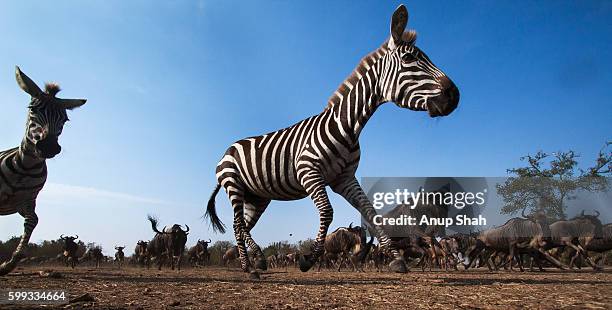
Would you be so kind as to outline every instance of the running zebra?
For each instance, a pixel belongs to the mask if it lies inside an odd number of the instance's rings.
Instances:
[[[272,200],[294,200],[310,196],[320,213],[320,226],[311,254],[300,257],[300,269],[305,272],[314,265],[324,250],[324,241],[333,216],[333,210],[326,191],[326,185],[342,196],[357,209],[375,231],[381,245],[390,249],[395,259],[390,263],[390,269],[396,272],[407,272],[407,267],[398,250],[391,245],[388,235],[378,226],[371,224],[375,210],[355,177],[360,157],[359,136],[366,123],[381,104],[391,101],[400,107],[418,111],[427,111],[431,117],[446,116],[458,106],[459,91],[451,80],[415,45],[416,35],[414,31],[404,31],[408,21],[408,12],[404,5],[400,5],[391,18],[391,37],[378,49],[366,56],[332,96],[323,112],[284,129],[259,136],[243,139],[230,146],[216,168],[217,184],[208,203],[206,214],[210,219],[214,230],[224,232],[225,228],[216,213],[214,198],[222,186],[227,193],[234,211],[233,227],[243,271],[250,272],[251,278],[260,278],[257,269],[266,270],[266,260],[260,248],[249,233]],[[245,242],[255,256],[255,269],[249,261]]]
[[[45,160],[53,157],[60,153],[61,148],[57,141],[68,118],[66,111],[82,106],[87,101],[83,99],[61,99],[54,96],[61,90],[57,84],[46,84],[44,92],[16,66],[16,80],[21,89],[31,96],[25,135],[20,146],[0,153],[0,215],[7,215],[18,213],[25,219],[24,232],[17,247],[9,260],[0,265],[0,276],[5,275],[14,269],[18,261],[25,256],[24,252],[33,231],[38,222],[38,218],[35,212],[36,198],[46,181],[47,171]]]

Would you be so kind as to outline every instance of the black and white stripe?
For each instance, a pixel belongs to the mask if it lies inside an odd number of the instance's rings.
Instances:
[[[224,231],[224,227],[217,216],[214,205],[214,197],[221,186],[226,190],[234,210],[234,230],[243,270],[258,275],[252,269],[246,253],[246,244],[250,247],[257,259],[256,267],[265,269],[265,260],[261,250],[249,233],[272,200],[294,200],[310,196],[320,213],[320,225],[311,257],[302,260],[300,266],[303,271],[307,271],[323,252],[325,238],[333,216],[333,210],[326,191],[326,185],[342,196],[371,224],[375,211],[355,177],[360,157],[359,136],[367,121],[382,103],[393,101],[400,107],[416,110],[428,111],[432,117],[448,115],[457,106],[459,97],[456,87],[414,44],[416,37],[414,32],[404,32],[407,21],[407,11],[402,4],[393,15],[391,28],[392,35],[388,42],[364,58],[348,79],[344,81],[330,99],[327,107],[323,112],[284,129],[259,136],[243,139],[231,145],[217,166],[216,173],[218,184],[209,203],[207,211],[216,230]],[[371,225],[382,245],[388,247],[397,260],[392,263],[392,270],[405,273],[406,267],[397,250],[392,247],[388,236],[379,226]]]
[[[25,219],[24,232],[18,245],[11,258],[0,266],[0,275],[5,275],[15,268],[16,264],[23,255],[32,233],[38,222],[38,218],[35,212],[36,200],[38,194],[45,184],[47,176],[47,169],[45,159],[55,157],[61,150],[57,140],[62,131],[64,123],[68,120],[66,110],[75,108],[84,104],[86,100],[76,99],[61,99],[55,97],[60,88],[55,84],[47,84],[44,92],[17,67],[16,72],[16,78],[20,87],[32,97],[28,110],[29,110],[25,136],[20,146],[0,153],[0,215],[7,215],[18,213]]]

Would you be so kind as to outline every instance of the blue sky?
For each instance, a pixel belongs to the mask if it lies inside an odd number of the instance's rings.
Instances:
[[[54,2],[6,1],[0,2],[0,150],[17,146],[23,137],[28,96],[17,87],[13,72],[16,64],[36,82],[57,81],[64,89],[59,96],[89,99],[84,107],[73,112],[61,138],[63,153],[49,162],[49,180],[38,201],[39,222],[32,241],[55,237],[62,233],[78,233],[82,240],[101,242],[107,250],[124,243],[131,249],[136,241],[153,237],[145,219],[148,212],[159,216],[162,224],[187,223],[192,229],[190,245],[196,238],[233,239],[233,235],[214,235],[200,217],[215,182],[214,167],[227,147],[235,140],[280,129],[323,110],[330,95],[363,57],[387,39],[391,14],[400,2],[357,1],[325,2],[272,1],[268,2],[196,1],[149,2],[145,1],[58,1]],[[361,135],[362,161],[357,176],[504,176],[506,169],[520,164],[519,157],[539,150],[552,151],[574,149],[588,165],[612,132],[612,23],[612,3],[604,1],[410,1],[407,5],[410,16],[409,26],[419,33],[417,44],[458,86],[462,94],[459,108],[447,118],[432,120],[425,114],[400,109],[392,104],[381,107]],[[319,214],[308,199],[292,202],[273,202],[253,233],[261,245],[277,240],[294,241],[316,235]],[[357,212],[332,193],[335,212],[334,227],[358,221]],[[21,234],[22,217],[15,215],[0,218],[0,238]],[[231,207],[222,193],[216,199],[223,222],[231,223]]]

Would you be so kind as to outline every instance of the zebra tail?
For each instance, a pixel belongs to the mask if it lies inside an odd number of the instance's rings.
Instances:
[[[226,231],[225,226],[221,221],[218,216],[216,211],[215,202],[215,197],[219,191],[222,185],[217,184],[208,202],[207,209],[204,217],[208,217],[210,219],[213,229],[213,231],[223,233]]]

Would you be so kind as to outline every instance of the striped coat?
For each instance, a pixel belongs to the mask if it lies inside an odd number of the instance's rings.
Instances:
[[[16,72],[16,79],[19,87],[32,97],[28,109],[28,118],[26,128],[26,134],[20,146],[0,153],[0,215],[7,215],[18,213],[24,218],[24,232],[17,247],[10,259],[0,265],[0,276],[8,273],[15,268],[16,264],[24,255],[24,250],[29,241],[31,234],[38,222],[38,218],[35,212],[36,198],[47,180],[47,169],[45,160],[53,157],[60,153],[61,147],[58,142],[58,138],[62,131],[64,124],[68,119],[66,111],[82,106],[86,100],[82,99],[61,99],[54,96],[60,91],[58,84],[46,84],[45,91],[43,91],[17,67]]]
[[[234,210],[234,232],[243,270],[250,273],[253,278],[259,277],[256,269],[266,269],[264,255],[249,233],[272,200],[292,200],[310,197],[319,211],[320,217],[320,226],[311,255],[300,257],[300,267],[303,272],[309,270],[323,252],[326,234],[333,217],[333,210],[326,191],[327,186],[342,196],[356,208],[373,229],[383,246],[389,247],[396,260],[391,263],[391,269],[398,272],[406,272],[406,267],[397,250],[392,247],[386,233],[379,227],[372,225],[372,218],[376,213],[355,177],[360,157],[359,136],[366,123],[381,104],[391,101],[401,107],[417,111],[428,111],[432,117],[448,115],[457,107],[459,98],[458,90],[449,78],[435,66],[423,52],[415,46],[416,34],[412,31],[404,32],[409,17],[406,8],[402,5],[394,13],[391,23],[391,38],[379,48],[364,58],[350,76],[340,86],[330,99],[324,111],[284,129],[259,136],[243,139],[230,146],[217,166],[216,175],[218,183],[208,204],[207,214],[216,230],[224,231],[224,227],[217,215],[214,204],[214,197],[222,186],[227,193]],[[247,257],[246,244],[250,247],[257,258],[254,270]]]

